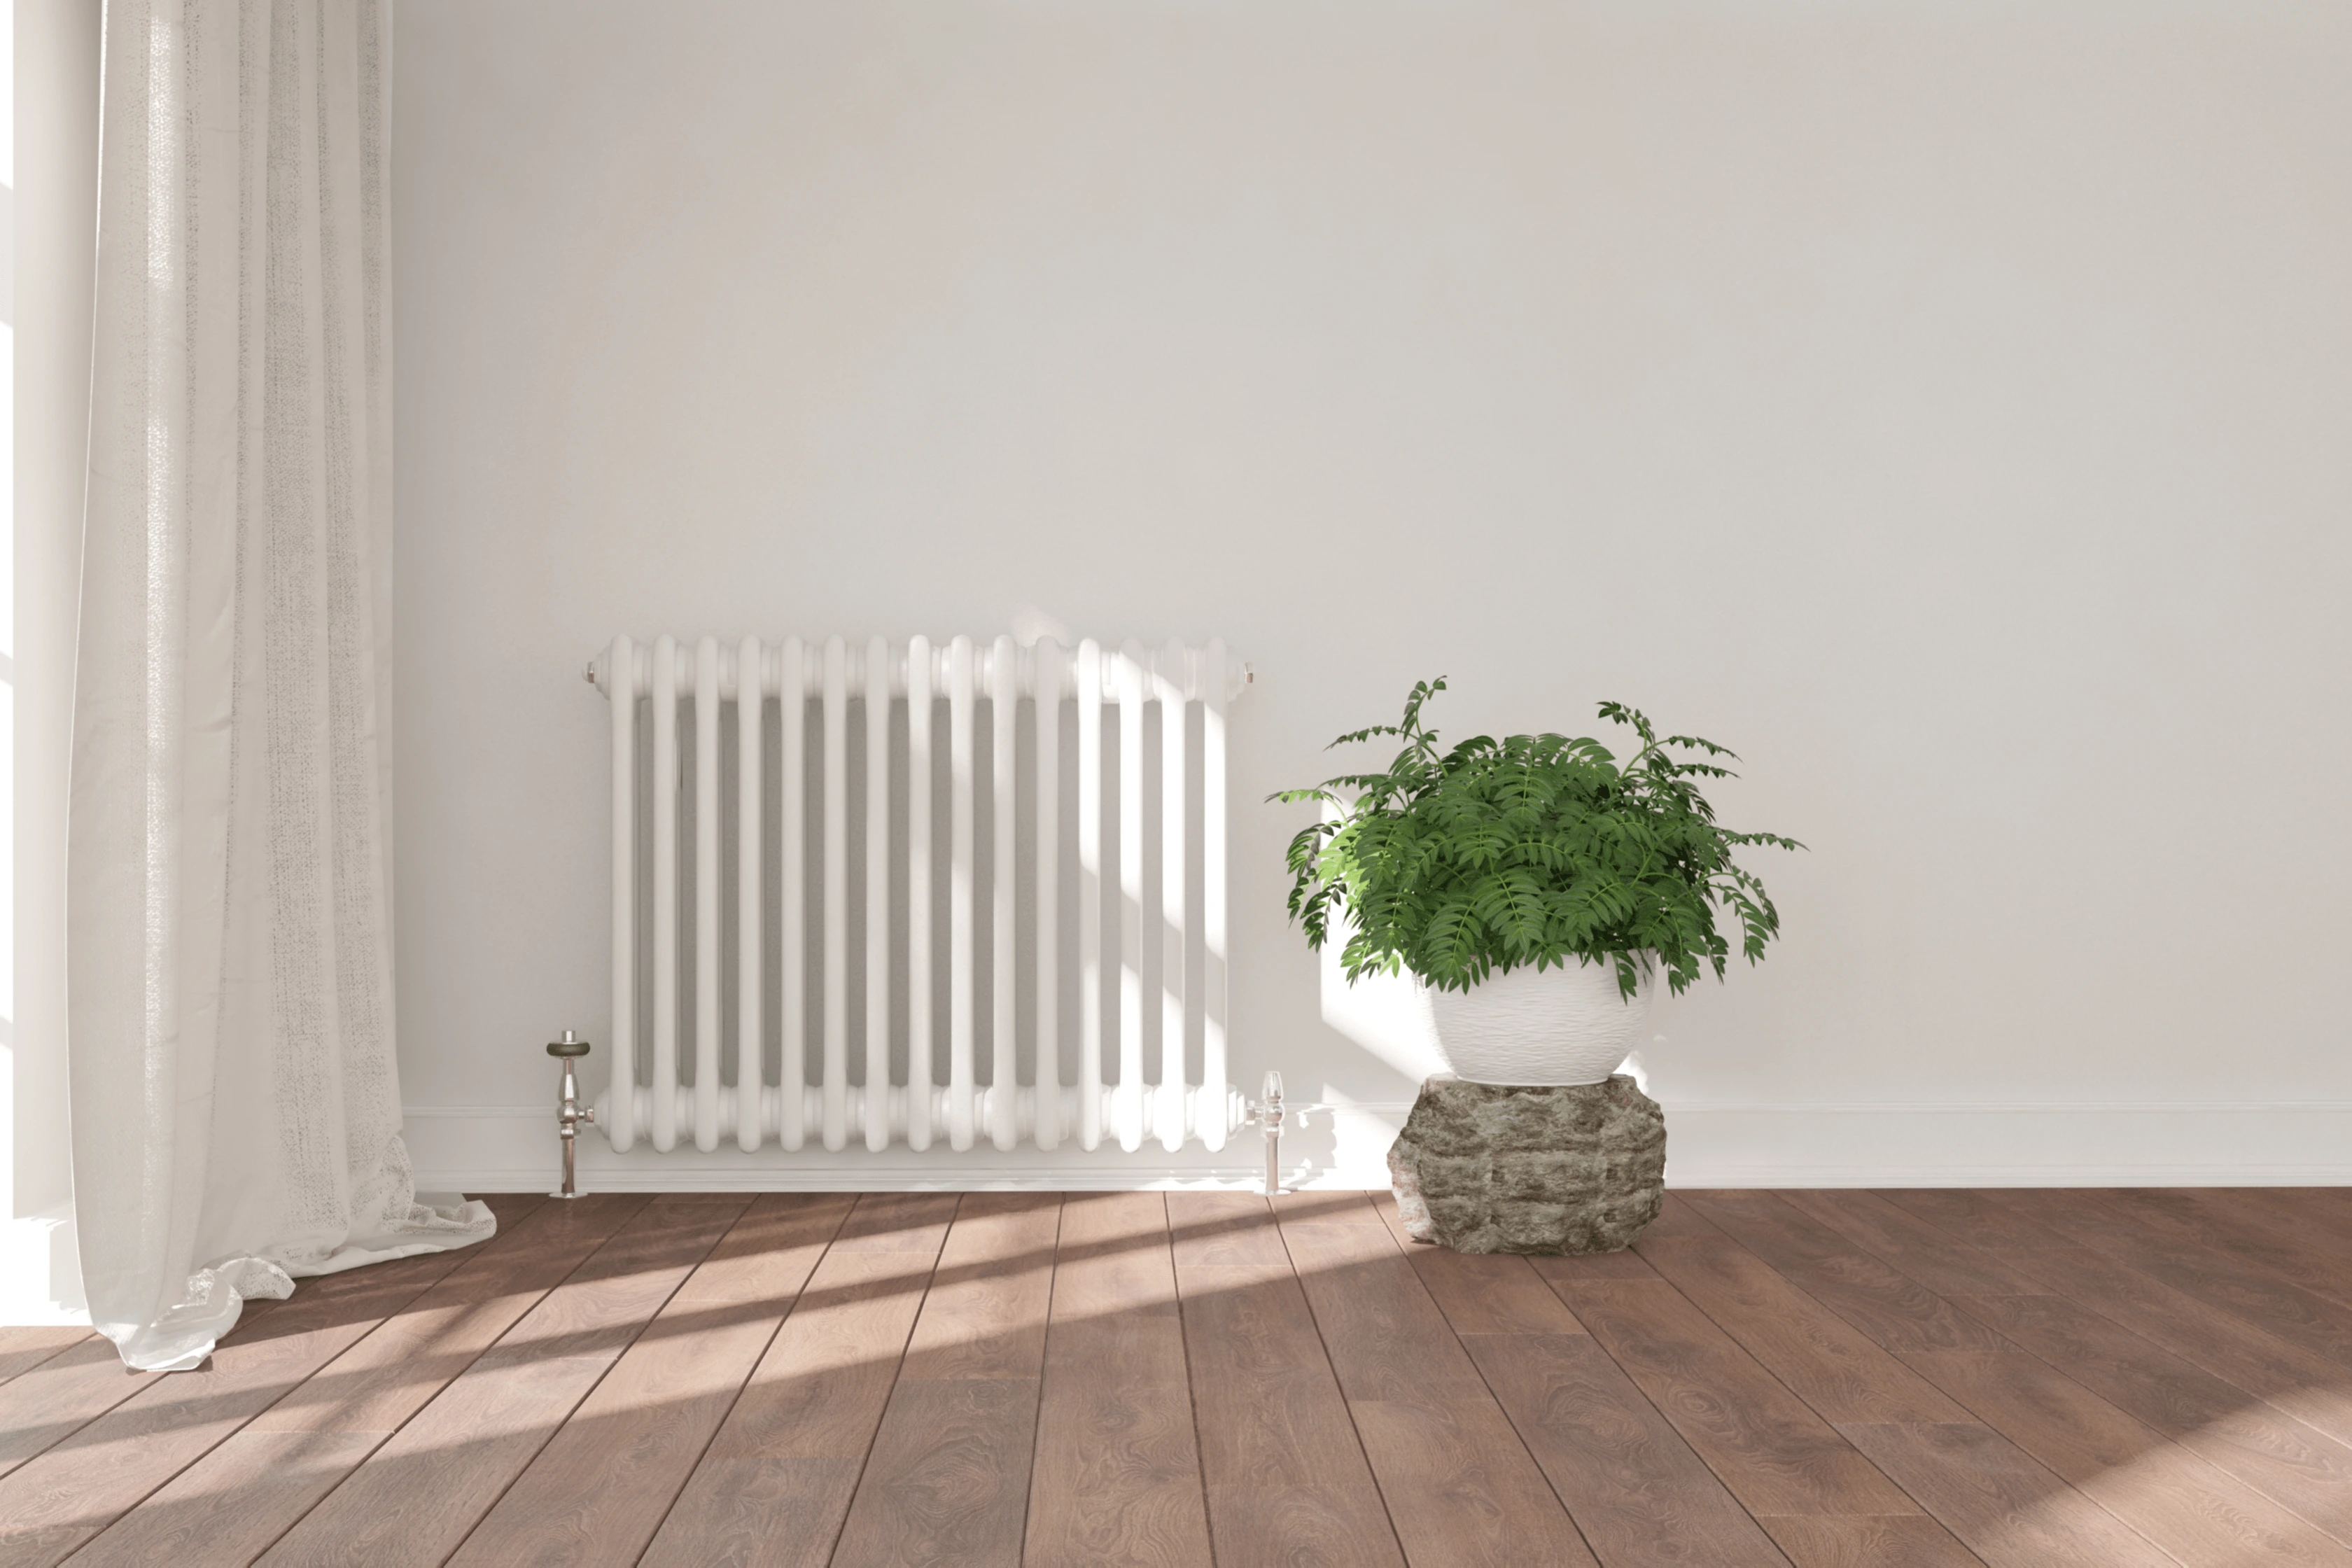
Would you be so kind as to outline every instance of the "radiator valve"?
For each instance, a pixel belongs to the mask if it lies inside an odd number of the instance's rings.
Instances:
[[[1265,1194],[1269,1198],[1280,1193],[1280,1137],[1285,1116],[1284,1092],[1280,1072],[1269,1070],[1265,1076],[1261,1100],[1248,1105],[1249,1113],[1259,1124],[1265,1138]]]
[[[562,1182],[561,1191],[551,1195],[565,1199],[576,1198],[574,1146],[579,1124],[594,1122],[593,1108],[583,1108],[578,1101],[578,1088],[574,1068],[575,1059],[589,1054],[590,1043],[567,1027],[560,1040],[549,1043],[545,1050],[562,1062],[557,1118],[562,1153]]]

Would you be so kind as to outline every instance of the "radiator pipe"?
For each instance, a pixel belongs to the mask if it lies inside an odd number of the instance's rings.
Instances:
[[[560,1040],[546,1044],[546,1052],[561,1060],[561,1073],[557,1115],[562,1158],[562,1190],[550,1195],[565,1199],[575,1199],[575,1144],[578,1124],[595,1121],[594,1110],[583,1108],[578,1101],[578,1088],[574,1068],[575,1058],[586,1056],[591,1048],[590,1043],[567,1027]]]

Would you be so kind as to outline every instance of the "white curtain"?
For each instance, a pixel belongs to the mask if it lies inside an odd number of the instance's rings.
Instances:
[[[236,1321],[243,1298],[288,1294],[292,1278],[483,1239],[493,1225],[482,1205],[418,1205],[400,1133],[390,950],[391,399],[385,121],[389,35],[382,0],[110,0],[107,6],[90,469],[77,675],[69,847],[69,1025],[76,1218],[92,1318],[134,1368],[192,1367]]]

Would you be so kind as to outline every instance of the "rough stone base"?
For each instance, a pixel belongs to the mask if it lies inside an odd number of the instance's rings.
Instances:
[[[1401,1215],[1414,1240],[1439,1243],[1465,1253],[1585,1254],[1623,1249],[1654,1219],[1661,1206],[1666,1136],[1661,1108],[1622,1074],[1598,1084],[1569,1087],[1521,1087],[1476,1084],[1443,1075],[1427,1079],[1388,1158]]]

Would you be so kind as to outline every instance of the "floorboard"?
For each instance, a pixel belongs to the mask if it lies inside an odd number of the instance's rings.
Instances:
[[[1056,1252],[1024,1556],[1035,1568],[1090,1568],[1097,1563],[1139,1568],[1205,1568],[1213,1562],[1164,1197],[1148,1193],[1072,1194],[1064,1200]]]
[[[1463,1342],[1600,1562],[1609,1568],[1644,1568],[1653,1563],[1773,1563],[1781,1559],[1769,1538],[1677,1430],[1588,1333],[1465,1336]]]
[[[1727,1237],[1685,1236],[1638,1243],[1641,1255],[1662,1277],[1826,1421],[1944,1421],[1967,1419],[1963,1412],[1905,1363]]]
[[[391,1568],[445,1563],[746,1207],[748,1196],[665,1196],[651,1201],[433,1398],[312,1510],[260,1560],[274,1564],[351,1564]]]
[[[494,1197],[500,1231],[484,1245],[310,1280],[288,1301],[257,1303],[198,1372],[133,1376],[87,1331],[0,1331],[0,1564],[490,1564],[1297,1568],[1503,1563],[1818,1568],[2352,1568],[2352,1194],[2335,1189],[1672,1193],[1633,1249],[1583,1258],[1472,1257],[1412,1242],[1387,1195],[1221,1192]]]
[[[842,1194],[773,1194],[757,1199],[686,1280],[449,1560],[459,1564],[545,1565],[550,1568],[636,1563],[846,1215],[853,1200]]]
[[[835,1560],[851,1563],[967,1564],[973,1568],[1009,1568],[1022,1559],[1061,1198],[1052,1194],[969,1194],[957,1211],[845,1526]]]
[[[1404,1563],[1401,1547],[1270,1208],[1265,1200],[1241,1194],[1177,1193],[1168,1194],[1176,1274],[1213,1542],[1219,1568],[1369,1568]]]
[[[1862,1452],[1913,1496],[1990,1568],[2179,1568],[2181,1564],[1988,1426],[1973,1423],[1948,1424],[1849,1424],[1840,1429]]]
[[[75,1554],[77,1568],[182,1561],[186,1542],[202,1542],[213,1556],[242,1563],[257,1557],[364,1461],[376,1447],[640,1208],[644,1198],[604,1196],[502,1218],[503,1230],[436,1283],[176,1476]]]
[[[1895,1515],[1919,1511],[1912,1500],[1854,1451],[1848,1442],[1670,1284],[1662,1279],[1555,1283],[1587,1329],[1747,1508],[1756,1514]]]
[[[1999,1350],[2011,1348],[1993,1331],[1957,1310],[1927,1287],[1833,1230],[1805,1215],[1776,1194],[1759,1194],[1735,1199],[1700,1200],[1692,1205],[1714,1225],[1889,1352],[1961,1349]]]
[[[862,1196],[813,1273],[656,1533],[642,1562],[681,1568],[722,1564],[824,1564],[831,1560],[958,1204],[953,1194],[885,1194]]]
[[[136,1386],[131,1395],[0,1479],[0,1566],[40,1568],[58,1561],[153,1493],[466,1259],[461,1250],[417,1256],[305,1282],[293,1297],[241,1321],[200,1368],[181,1373],[110,1374]]]
[[[1956,1221],[1992,1246],[2004,1235],[2015,1238],[2018,1247],[2002,1254],[2053,1290],[2342,1443],[2352,1444],[2352,1370],[2338,1359],[2283,1340],[2231,1312],[2184,1293],[2105,1254],[2077,1244],[1983,1193],[1889,1195],[1906,1206],[1945,1224],[1945,1215],[1967,1215]]]
[[[2345,1543],[2352,1544],[2352,1449],[2244,1391],[2184,1361],[2128,1330],[2063,1297],[2038,1296],[2016,1298],[1954,1297],[1959,1305],[2152,1430],[2161,1433]]]
[[[95,1337],[90,1330],[79,1326],[0,1326],[0,1384],[37,1366],[69,1349]]]
[[[1318,1212],[1283,1206],[1280,1230],[1409,1563],[1589,1564],[1594,1561],[1570,1519],[1381,1215],[1367,1203]]]

